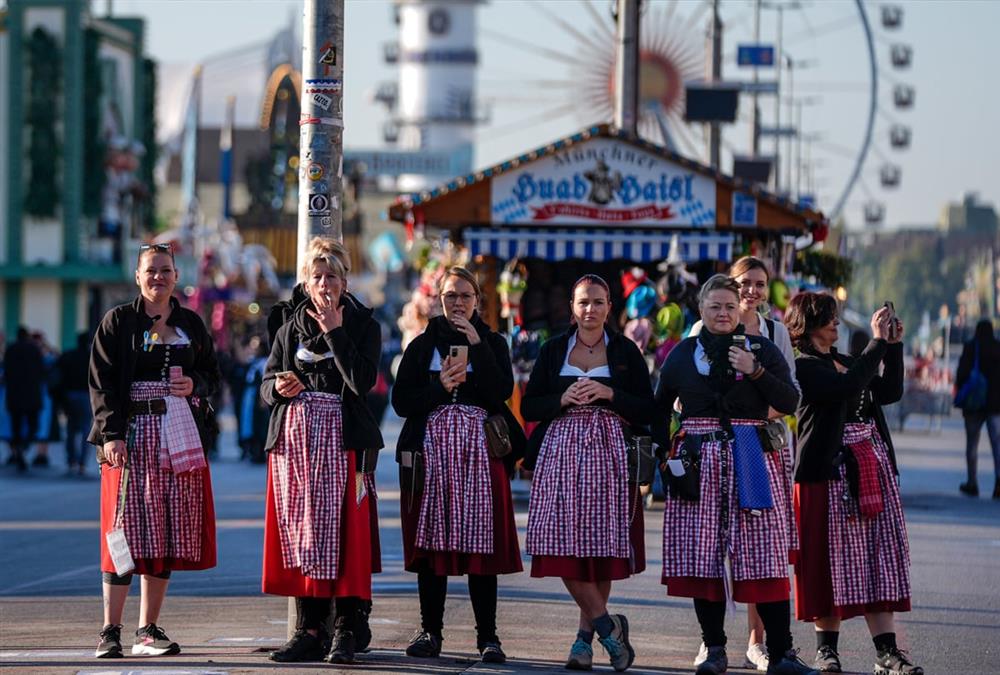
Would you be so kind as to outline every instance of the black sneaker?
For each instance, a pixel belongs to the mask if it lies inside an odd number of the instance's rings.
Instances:
[[[696,671],[696,675],[719,675],[726,672],[728,668],[728,660],[725,647],[722,646],[707,647],[707,655],[704,661],[701,662]]]
[[[414,635],[406,649],[406,654],[409,656],[423,658],[434,658],[440,655],[443,638],[441,636],[432,634],[425,631],[420,631],[414,634]]]
[[[116,625],[108,624],[102,629],[98,646],[95,652],[95,658],[123,658],[123,653],[121,639],[121,633],[122,625]]]
[[[979,497],[979,489],[977,483],[966,482],[962,482],[959,487],[960,492],[968,496],[973,497]]]
[[[506,662],[506,656],[501,647],[499,641],[494,642],[490,641],[482,644],[479,648],[481,659],[483,663],[502,664]]]
[[[333,635],[331,648],[325,660],[332,664],[349,664],[354,662],[355,648],[355,639],[352,631],[342,629],[338,629]]]
[[[798,650],[791,650],[786,653],[785,657],[776,663],[770,662],[767,671],[767,675],[818,675],[819,671],[805,663],[798,655]]]
[[[307,662],[322,661],[326,653],[324,646],[326,638],[325,632],[321,631],[319,635],[314,636],[304,629],[298,629],[292,638],[281,647],[269,654],[269,659],[278,662]]]
[[[151,623],[137,630],[135,640],[131,651],[132,655],[146,655],[159,656],[179,654],[181,650],[178,644],[170,640],[163,630],[155,624]]]
[[[893,647],[884,652],[878,654],[873,670],[873,675],[924,675],[923,668],[916,666],[910,661],[906,652]]]
[[[833,648],[828,645],[822,645],[817,650],[816,656],[813,665],[814,669],[820,672],[825,672],[842,673],[842,668],[838,653]]]

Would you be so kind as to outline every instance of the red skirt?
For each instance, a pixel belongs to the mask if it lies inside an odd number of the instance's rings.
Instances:
[[[354,479],[357,454],[348,451],[347,458],[348,479],[341,510],[341,520],[338,574],[337,579],[314,579],[303,575],[300,568],[285,568],[283,563],[273,487],[269,466],[266,500],[262,586],[263,593],[297,597],[350,597],[371,598],[371,573],[381,572],[377,512],[377,499],[373,490],[373,482],[367,478],[367,495],[357,504]]]
[[[800,537],[800,553],[795,563],[796,608],[796,618],[801,621],[814,621],[820,618],[831,617],[846,619],[877,612],[902,612],[911,611],[910,597],[893,600],[879,600],[857,604],[835,605],[830,560],[829,519],[829,482],[814,483],[799,483],[795,485],[794,502]]]
[[[629,512],[633,515],[629,527],[629,541],[633,558],[552,556],[532,555],[531,570],[531,577],[557,577],[579,581],[594,582],[620,580],[642,572],[646,567],[644,517],[642,498],[636,486],[629,482]]]
[[[400,488],[402,537],[404,552],[404,565],[406,570],[412,572],[430,571],[440,576],[454,576],[467,574],[482,575],[492,575],[516,573],[523,570],[515,522],[510,483],[502,460],[491,457],[489,461],[493,517],[493,554],[462,553],[454,551],[434,551],[416,547],[415,542],[423,494],[412,497],[411,485],[405,484],[401,473]]]
[[[172,557],[146,558],[134,558],[135,566],[134,573],[150,575],[156,575],[175,570],[201,570],[215,567],[217,563],[216,554],[216,544],[215,517],[211,479],[209,469],[205,468],[199,472],[202,478],[202,504],[200,557],[196,560],[191,560]],[[107,548],[105,534],[113,528],[119,499],[119,491],[122,469],[112,467],[108,464],[101,464],[101,482],[100,521],[101,526],[100,543],[101,572],[115,573],[115,568]],[[128,491],[136,490],[136,485],[130,476]]]

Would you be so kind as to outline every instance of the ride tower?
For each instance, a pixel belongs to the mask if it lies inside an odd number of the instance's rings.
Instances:
[[[388,106],[392,117],[383,130],[385,141],[403,151],[438,157],[449,154],[455,157],[459,173],[471,172],[475,127],[484,121],[476,99],[476,76],[480,58],[476,46],[477,23],[476,10],[485,0],[397,0],[394,10],[398,33],[398,41],[384,45],[385,62],[398,65],[398,84],[381,86],[376,98]],[[418,191],[451,177],[456,171],[403,174],[399,176],[397,188],[402,191]]]

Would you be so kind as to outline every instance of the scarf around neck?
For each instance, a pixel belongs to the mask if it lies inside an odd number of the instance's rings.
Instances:
[[[735,371],[730,364],[728,355],[729,349],[734,343],[732,339],[734,335],[745,335],[745,330],[743,324],[738,324],[736,328],[730,333],[719,335],[712,334],[705,326],[698,334],[698,342],[703,348],[709,363],[709,378],[715,389],[722,391],[728,390],[735,382]]]
[[[309,351],[318,355],[326,355],[331,349],[325,340],[324,335],[317,321],[308,314],[307,310],[317,311],[311,300],[308,296],[295,309],[292,320],[299,342]],[[342,294],[338,305],[345,308],[344,321],[347,321],[347,308]]]

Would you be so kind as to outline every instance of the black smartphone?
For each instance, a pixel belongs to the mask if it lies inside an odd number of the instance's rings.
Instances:
[[[889,310],[890,314],[889,333],[889,340],[896,340],[896,323],[897,319],[893,302],[891,301],[884,301],[884,307]]]

